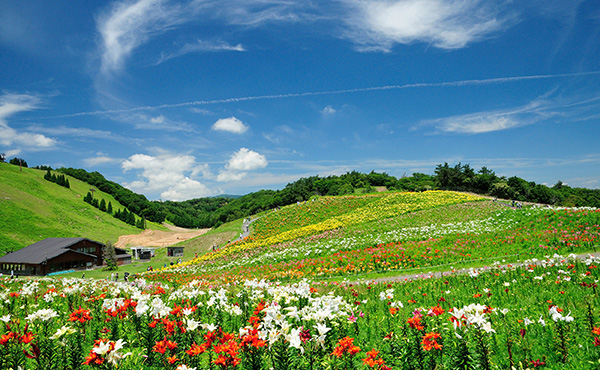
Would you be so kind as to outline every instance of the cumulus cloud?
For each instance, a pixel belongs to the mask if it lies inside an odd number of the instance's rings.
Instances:
[[[217,181],[222,182],[239,181],[247,175],[247,172],[240,172],[234,171],[224,170],[219,173],[217,177]]]
[[[248,126],[234,116],[228,118],[220,119],[213,124],[212,129],[218,131],[226,131],[231,133],[240,134],[244,133],[248,130]]]
[[[424,42],[443,49],[453,49],[462,48],[471,43],[487,37],[505,27],[508,18],[501,18],[497,9],[491,7],[489,2],[485,2],[481,0],[382,0],[378,1],[356,0],[348,0],[347,3],[352,10],[347,21],[348,29],[346,36],[358,44],[360,50],[370,50],[389,51],[394,44],[408,44],[416,42]]]
[[[185,177],[179,182],[173,186],[169,187],[169,189],[161,193],[161,198],[164,199],[176,201],[181,201],[213,195],[209,188],[205,185],[195,180]]]
[[[250,171],[266,167],[268,164],[266,157],[254,151],[242,147],[240,150],[232,154],[228,162],[225,166],[225,169],[220,171],[219,175],[217,177],[217,181],[223,182],[232,181],[239,181],[247,175],[247,171]]]
[[[226,167],[227,169],[231,170],[248,171],[266,167],[268,163],[265,156],[253,151],[246,148],[241,148],[240,150],[232,155]]]
[[[25,94],[4,93],[0,98],[0,144],[7,147],[15,146],[20,148],[8,148],[9,150],[19,152],[21,148],[35,149],[48,149],[54,147],[58,141],[39,133],[33,132],[29,130],[16,130],[10,127],[7,120],[11,116],[18,113],[37,109],[41,103],[40,99],[36,96]]]
[[[134,170],[140,170],[139,176],[139,180],[124,184],[129,188],[135,191],[146,193],[151,193],[160,192],[162,198],[172,200],[181,200],[207,196],[211,195],[210,189],[203,184],[189,177],[194,176],[206,170],[205,166],[197,164],[194,157],[187,155],[168,155],[153,156],[142,154],[135,154],[120,164],[125,171]]]

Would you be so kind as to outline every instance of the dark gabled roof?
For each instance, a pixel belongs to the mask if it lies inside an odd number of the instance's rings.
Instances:
[[[87,240],[93,243],[103,245],[102,243],[97,242],[84,238],[48,238],[30,245],[19,250],[8,254],[0,258],[0,263],[10,263],[41,264],[44,260],[49,260],[67,252],[72,252],[87,256],[97,257],[95,255],[79,252],[69,249],[69,247],[82,241]]]

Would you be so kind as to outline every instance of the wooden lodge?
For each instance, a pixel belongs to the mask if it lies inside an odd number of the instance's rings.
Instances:
[[[1,274],[20,275],[36,275],[41,276],[75,270],[92,268],[103,265],[104,261],[103,256],[104,244],[84,238],[47,238],[4,256],[0,258],[0,270]],[[131,255],[121,248],[115,248],[118,265],[131,263]]]

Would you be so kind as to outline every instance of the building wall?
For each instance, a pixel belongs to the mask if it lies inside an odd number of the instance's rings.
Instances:
[[[96,256],[96,260],[95,262],[96,266],[102,266],[103,262],[103,252],[104,244],[89,240],[85,239],[80,242],[71,246],[69,249],[76,250],[80,252],[92,254]]]
[[[47,261],[47,266],[42,266],[43,270],[45,274],[52,272],[62,271],[72,269],[81,269],[95,266],[96,261],[96,257],[82,255],[74,252],[69,251]]]

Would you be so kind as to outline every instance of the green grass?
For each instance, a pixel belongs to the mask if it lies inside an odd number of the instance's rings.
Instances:
[[[45,171],[25,168],[20,171],[18,166],[2,163],[0,167],[0,253],[19,249],[46,238],[53,237],[84,237],[104,243],[109,242],[115,243],[120,235],[137,234],[140,230],[117,219],[107,213],[103,212],[84,202],[83,198],[90,189],[90,185],[67,176],[72,188],[68,189],[43,179]],[[124,208],[113,197],[100,191],[95,191],[94,196],[99,200],[104,199],[107,203],[111,201],[114,211]],[[148,228],[163,229],[162,226],[149,223]]]

